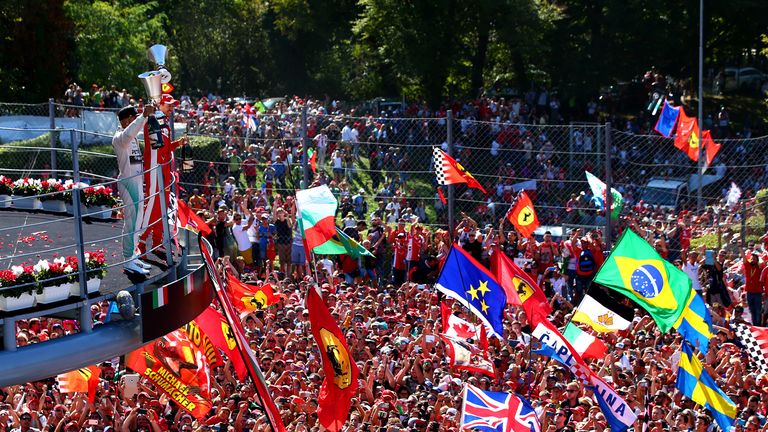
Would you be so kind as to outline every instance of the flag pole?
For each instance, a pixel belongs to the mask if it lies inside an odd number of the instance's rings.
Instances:
[[[698,135],[699,142],[697,167],[698,172],[697,201],[697,212],[701,213],[703,209],[703,199],[702,195],[703,181],[703,173],[704,169],[703,160],[704,158],[702,134],[703,124],[703,112],[704,108],[703,103],[704,96],[703,89],[703,36],[704,14],[703,10],[704,6],[704,0],[699,0],[699,47],[698,70],[698,124],[699,128]]]

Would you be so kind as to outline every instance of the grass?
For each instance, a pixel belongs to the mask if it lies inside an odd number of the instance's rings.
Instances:
[[[756,193],[756,207],[748,215],[746,223],[746,232],[745,243],[757,242],[762,235],[766,233],[765,226],[766,221],[764,211],[766,203],[768,199],[768,189],[762,189]],[[715,249],[727,244],[728,241],[735,239],[741,239],[742,233],[742,224],[739,222],[721,227],[721,244],[718,246],[718,237],[716,233],[708,234],[691,240],[691,247],[694,248],[704,245],[707,249]]]

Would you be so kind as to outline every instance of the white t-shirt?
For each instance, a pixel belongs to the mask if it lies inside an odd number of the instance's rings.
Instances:
[[[246,220],[241,220],[240,224],[236,224],[232,226],[232,232],[234,236],[238,246],[238,251],[243,251],[251,248],[252,244],[246,228],[248,224]]]
[[[698,273],[699,275],[699,267],[700,267],[698,263],[692,264],[691,265],[687,260],[683,266],[683,271],[688,275],[692,282],[692,287],[695,291],[699,292],[702,288],[701,289]]]

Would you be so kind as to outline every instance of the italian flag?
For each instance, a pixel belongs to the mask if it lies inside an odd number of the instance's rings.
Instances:
[[[573,323],[569,323],[564,330],[563,335],[570,343],[583,359],[589,358],[600,359],[604,358],[607,352],[607,347],[602,341],[583,331]]]
[[[159,288],[153,292],[153,298],[152,296],[153,304],[153,308],[156,309],[165,306],[168,302],[168,288],[164,286]]]
[[[335,216],[338,204],[336,199],[328,186],[324,185],[318,187],[297,191],[296,196],[297,205],[301,224],[308,251],[314,249],[314,247],[321,245],[332,238],[336,235]]]

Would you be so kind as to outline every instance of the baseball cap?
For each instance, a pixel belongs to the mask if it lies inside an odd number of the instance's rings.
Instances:
[[[117,115],[119,120],[121,121],[130,117],[138,115],[137,109],[133,106],[126,106],[118,111]]]
[[[163,94],[160,100],[160,104],[171,104],[175,106],[179,106],[179,101],[173,98],[173,96],[169,94]]]

